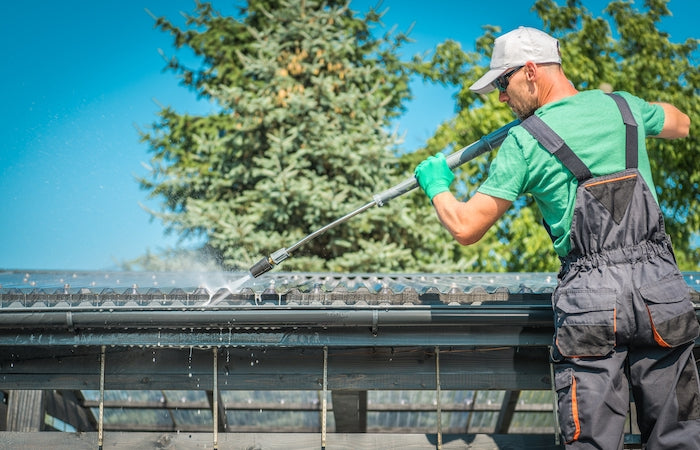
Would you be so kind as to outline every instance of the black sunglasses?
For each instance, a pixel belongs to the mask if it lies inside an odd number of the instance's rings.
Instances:
[[[492,84],[502,93],[506,92],[506,90],[509,84],[509,79],[519,70],[525,66],[520,66],[515,68],[508,72],[496,78]]]

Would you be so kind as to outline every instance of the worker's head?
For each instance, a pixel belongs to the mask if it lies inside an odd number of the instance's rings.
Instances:
[[[490,70],[470,87],[470,90],[480,94],[485,94],[499,88],[499,92],[505,92],[511,77],[515,75],[517,71],[529,62],[536,64],[556,63],[561,65],[561,57],[558,40],[539,30],[527,27],[520,27],[495,39],[490,65]]]

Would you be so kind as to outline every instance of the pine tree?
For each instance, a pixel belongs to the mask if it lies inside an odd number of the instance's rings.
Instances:
[[[184,84],[217,106],[217,114],[202,116],[180,114],[168,107],[161,109],[158,122],[143,137],[151,148],[153,173],[139,182],[154,197],[162,198],[164,211],[152,213],[179,235],[204,237],[207,249],[229,268],[247,268],[262,256],[295,243],[308,234],[371,200],[373,194],[391,186],[411,174],[399,166],[396,155],[397,137],[388,132],[392,119],[401,113],[410,93],[408,86],[410,71],[396,54],[407,38],[403,33],[374,37],[370,30],[381,18],[373,9],[362,17],[347,8],[345,1],[251,0],[237,17],[223,17],[208,3],[198,3],[184,30],[164,18],[157,19],[157,26],[173,36],[176,47],[190,47],[203,61],[202,67],[192,70],[173,58],[169,66],[181,75]],[[435,261],[434,237],[426,229],[443,234],[427,209],[419,212],[419,226],[413,213],[396,200],[315,238],[285,263],[285,270],[382,271],[409,270]]]

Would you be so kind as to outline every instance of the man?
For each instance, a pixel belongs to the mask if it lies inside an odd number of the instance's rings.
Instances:
[[[489,176],[470,200],[460,203],[449,190],[453,177],[441,153],[418,165],[415,174],[445,227],[463,245],[475,244],[521,194],[531,194],[541,211],[555,249],[562,262],[558,285],[552,298],[555,315],[555,332],[552,351],[558,400],[559,424],[565,442],[573,448],[623,449],[630,384],[635,402],[642,439],[647,449],[700,449],[700,382],[692,351],[699,329],[688,288],[677,267],[657,201],[645,144],[645,136],[673,139],[688,136],[690,118],[669,103],[650,103],[624,92],[608,95],[599,90],[578,92],[563,73],[558,41],[540,30],[521,27],[496,38],[489,71],[469,88],[482,95],[498,88],[500,101],[507,103],[523,123],[510,130],[490,168]]]

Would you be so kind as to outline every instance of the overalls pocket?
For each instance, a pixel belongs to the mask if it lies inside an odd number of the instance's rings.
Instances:
[[[640,288],[639,292],[645,302],[649,316],[654,339],[659,346],[666,347],[673,347],[687,343],[697,338],[700,331],[700,327],[695,313],[688,286],[681,276],[674,276]]]
[[[557,393],[558,409],[558,417],[560,429],[565,442],[569,443],[577,440],[580,434],[580,421],[578,411],[578,403],[576,385],[576,380],[574,376],[574,372],[571,368],[567,368],[555,374],[555,388]]]
[[[610,289],[591,290],[585,289],[571,289],[554,293],[554,307],[556,315],[555,343],[562,356],[571,357],[604,356],[610,353],[615,345],[615,316],[616,292]]]

